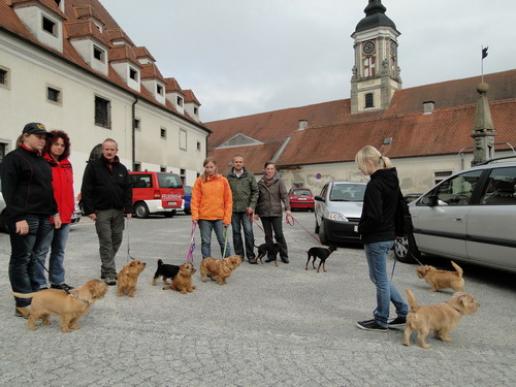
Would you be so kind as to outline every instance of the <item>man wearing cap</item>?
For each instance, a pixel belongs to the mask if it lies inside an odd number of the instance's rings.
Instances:
[[[132,190],[129,180],[128,172],[125,166],[121,164],[117,155],[118,151],[118,143],[113,139],[107,138],[102,144],[102,155],[99,159],[88,162],[83,178],[81,193],[85,214],[95,222],[96,229],[99,240],[99,252],[101,260],[101,278],[110,286],[116,285],[117,272],[115,262],[115,257],[123,239],[124,221],[124,212],[130,219],[132,212]]]
[[[52,173],[49,165],[41,154],[49,134],[46,130],[44,125],[39,123],[28,123],[24,128],[17,142],[17,148],[5,156],[0,168],[3,196],[6,203],[6,208],[11,246],[11,255],[9,265],[9,277],[13,291],[20,293],[29,293],[39,290],[33,280],[34,274],[34,266],[39,264],[36,260],[46,239],[52,238],[53,226],[58,229],[61,225],[52,189]],[[28,318],[30,299],[15,298],[16,307],[15,316]],[[52,215],[54,225],[50,222]]]

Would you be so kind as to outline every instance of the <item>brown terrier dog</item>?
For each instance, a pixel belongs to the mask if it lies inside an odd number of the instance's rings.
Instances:
[[[208,257],[203,259],[201,263],[200,270],[201,278],[202,282],[207,282],[208,277],[215,281],[220,285],[226,284],[226,279],[230,276],[234,267],[230,262],[223,259],[217,259],[210,257]]]
[[[49,314],[56,314],[60,316],[60,325],[61,331],[66,333],[79,328],[78,320],[87,313],[91,305],[97,300],[103,298],[107,291],[107,286],[103,281],[97,280],[90,280],[86,284],[72,290],[68,293],[62,290],[54,289],[47,289],[32,293],[24,294],[13,292],[14,295],[19,298],[32,298],[30,313],[28,320],[28,327],[32,330],[36,330],[36,322],[41,319],[44,325],[49,325]]]
[[[192,280],[192,276],[196,271],[192,263],[187,262],[179,266],[179,270],[177,274],[173,279],[172,284],[170,288],[178,291],[184,294],[191,292],[196,288],[193,284]]]
[[[233,255],[235,256],[231,256],[224,258],[224,262],[225,260],[231,268],[231,270],[235,270],[241,263],[242,262],[242,258],[239,256],[237,255]]]
[[[141,272],[145,269],[146,263],[138,260],[132,260],[118,273],[117,280],[117,296],[127,295],[130,297],[134,297],[137,281],[139,276]]]
[[[431,291],[437,291],[441,289],[451,288],[455,291],[464,291],[463,269],[453,261],[450,262],[456,271],[454,272],[436,269],[435,267],[427,265],[418,267],[416,270],[418,278],[423,278],[432,287]]]
[[[417,331],[417,337],[418,345],[423,348],[430,348],[430,346],[426,341],[428,334],[433,331],[440,340],[447,342],[451,341],[449,334],[458,324],[462,316],[472,314],[476,312],[479,306],[474,297],[467,293],[457,292],[445,303],[422,306],[417,305],[415,297],[411,289],[406,290],[409,306],[410,304],[410,312],[408,315],[404,335],[403,344],[409,347],[411,336],[413,331]]]

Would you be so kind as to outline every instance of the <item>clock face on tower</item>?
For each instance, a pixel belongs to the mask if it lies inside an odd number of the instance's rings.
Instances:
[[[375,50],[375,45],[374,41],[370,40],[363,42],[363,53],[367,55],[371,55],[374,54]]]

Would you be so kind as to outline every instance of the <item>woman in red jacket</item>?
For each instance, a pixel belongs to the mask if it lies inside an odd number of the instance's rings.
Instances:
[[[43,288],[47,287],[47,283],[43,265],[49,249],[51,248],[49,263],[49,281],[52,288],[67,290],[73,288],[66,284],[64,278],[65,274],[63,261],[65,249],[68,237],[71,220],[75,207],[73,184],[73,173],[72,166],[68,159],[70,152],[70,140],[68,136],[65,132],[56,130],[51,132],[53,136],[47,143],[44,152],[44,157],[50,165],[52,170],[52,184],[54,197],[58,208],[58,215],[52,240],[47,242],[46,246],[41,249],[40,254],[36,254],[40,262],[34,266],[34,281],[36,281],[37,288]]]

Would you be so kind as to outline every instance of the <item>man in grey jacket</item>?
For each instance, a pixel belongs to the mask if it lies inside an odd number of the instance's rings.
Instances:
[[[232,169],[227,177],[232,191],[233,201],[232,223],[233,237],[233,243],[236,255],[240,255],[243,259],[247,256],[248,262],[252,264],[256,264],[256,258],[254,252],[254,238],[252,226],[252,219],[258,196],[258,190],[257,183],[252,173],[249,173],[244,166],[244,157],[237,155],[232,159]],[[245,245],[245,256],[241,232],[242,226],[244,231]]]

